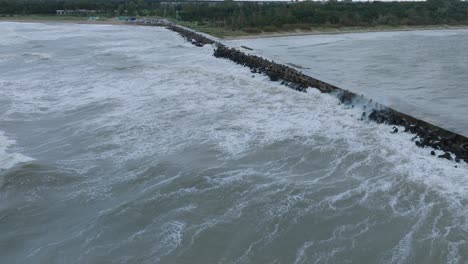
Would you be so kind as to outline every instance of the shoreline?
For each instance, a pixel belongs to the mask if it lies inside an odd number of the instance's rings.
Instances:
[[[317,35],[330,35],[341,34],[364,33],[392,32],[409,31],[419,31],[442,30],[468,30],[468,24],[454,25],[440,24],[442,25],[426,25],[404,26],[389,26],[383,25],[372,27],[339,27],[335,28],[329,27],[316,27],[309,29],[299,29],[284,31],[275,31],[269,32],[263,31],[256,33],[248,33],[241,30],[237,30],[233,31],[229,29],[205,26],[199,26],[191,22],[171,20],[172,23],[176,24],[200,33],[207,34],[220,40],[229,40],[252,39],[267,38],[300,36]]]
[[[227,34],[222,36],[208,32],[202,28],[194,27],[185,24],[184,26],[194,31],[203,33],[221,40],[230,40],[253,39],[266,38],[287,37],[316,35],[330,35],[341,34],[364,33],[394,32],[417,31],[446,30],[461,30],[468,29],[468,25],[441,25],[419,26],[378,27],[350,28],[343,28],[329,29],[323,28],[308,30],[303,30],[299,29],[292,31],[263,32],[261,33],[247,33],[244,35],[231,35]],[[61,17],[56,19],[52,16],[44,17],[37,16],[37,18],[32,17],[32,18],[23,17],[19,18],[11,17],[0,17],[0,22],[35,23],[56,23],[81,24],[114,25],[134,25],[112,18],[107,18],[103,20],[87,20],[86,18],[76,17]]]
[[[228,36],[220,37],[221,39],[228,40],[252,39],[265,38],[288,37],[300,36],[317,35],[331,35],[342,34],[365,33],[394,32],[419,31],[444,30],[461,30],[468,29],[468,25],[452,26],[446,26],[443,25],[439,26],[428,26],[424,27],[418,26],[387,28],[359,28],[361,29],[345,28],[338,29],[327,31],[329,30],[297,30],[293,31],[260,33],[256,34],[236,36]]]
[[[98,20],[89,20],[85,18],[81,19],[77,17],[69,17],[73,19],[55,19],[43,18],[45,19],[39,18],[17,18],[17,19],[9,17],[3,17],[1,18],[0,19],[0,23],[3,22],[27,23],[54,23],[61,24],[65,23],[68,24],[83,24],[110,25],[129,25],[124,22],[126,21],[121,21],[111,18],[112,19]]]

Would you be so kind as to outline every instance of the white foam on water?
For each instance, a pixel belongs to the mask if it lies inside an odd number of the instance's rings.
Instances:
[[[2,36],[2,38],[0,38],[0,45],[6,45],[4,46],[11,45],[20,44],[25,42],[26,40],[23,35],[20,34],[16,32],[16,27],[18,23],[6,22],[0,22],[0,33]]]
[[[8,148],[15,144],[15,141],[6,137],[4,134],[4,132],[0,131],[0,170],[3,170],[11,168],[16,165],[16,164],[33,160],[33,159],[22,154],[18,153],[10,153],[8,152]]]
[[[6,137],[4,134],[4,132],[0,131],[0,172],[11,168],[18,164],[30,161],[34,160],[33,159],[20,153],[9,153],[8,148],[15,144],[15,141]],[[1,175],[0,178],[0,187],[2,187],[4,183],[4,179]]]
[[[73,193],[76,197],[105,199],[118,196],[113,192],[113,184],[121,184],[142,176],[137,173],[149,168],[159,159],[170,160],[171,166],[192,172],[214,160],[222,164],[211,171],[207,169],[197,174],[198,184],[183,186],[189,176],[179,171],[159,178],[150,177],[138,193],[153,198],[170,197],[174,202],[181,198],[190,199],[190,205],[179,207],[176,216],[159,212],[164,221],[151,224],[135,234],[143,241],[159,242],[148,255],[158,258],[177,250],[188,239],[188,248],[201,239],[206,231],[218,225],[239,222],[251,205],[258,203],[261,215],[256,226],[258,232],[267,230],[269,234],[252,242],[245,252],[245,260],[250,259],[257,248],[266,247],[287,232],[283,225],[300,222],[303,217],[328,212],[343,214],[356,207],[373,208],[388,208],[390,218],[420,217],[422,223],[429,218],[423,209],[433,207],[423,199],[431,191],[450,205],[451,225],[467,231],[466,209],[462,206],[468,197],[468,165],[430,156],[430,149],[416,147],[409,133],[390,134],[391,126],[357,121],[363,111],[339,105],[335,97],[310,89],[308,93],[299,93],[257,74],[252,75],[248,69],[226,60],[213,58],[212,47],[195,48],[175,34],[163,29],[144,27],[111,27],[42,25],[42,29],[50,33],[49,39],[80,35],[88,53],[83,54],[80,61],[72,56],[55,63],[66,63],[67,69],[62,71],[53,65],[17,76],[2,76],[3,89],[0,94],[11,102],[1,121],[39,120],[58,116],[61,128],[73,132],[63,134],[52,130],[53,126],[41,128],[40,133],[54,132],[59,135],[37,146],[38,150],[57,148],[72,139],[86,143],[80,152],[57,162],[77,170],[97,166],[113,172],[107,177],[101,176],[101,170],[89,180],[90,186],[82,186]],[[315,245],[332,246],[335,240],[345,244],[350,236],[353,240],[373,225],[366,219],[355,225],[335,227],[328,238],[302,242],[297,248],[296,263],[306,263],[314,257],[333,262],[345,248],[339,247],[327,254],[311,254]],[[226,206],[211,214],[202,215],[200,222],[183,220],[183,213],[204,211],[204,195],[217,191],[234,196],[231,190],[242,191],[241,199],[226,200]],[[388,259],[397,262],[411,259],[411,247],[419,231],[419,221],[388,251]],[[15,142],[0,134],[0,165],[7,168],[31,158],[6,151]],[[425,191],[417,195],[397,189],[408,185],[419,186]],[[459,244],[450,242],[450,261],[460,257]],[[310,198],[314,191],[320,192],[327,188],[331,189],[318,198]],[[123,67],[136,65],[138,70],[115,70],[116,66]],[[421,202],[406,206],[407,199],[420,198]],[[206,159],[202,159],[205,151],[216,152]],[[281,157],[268,157],[270,153],[277,154],[284,148]],[[103,232],[98,227],[89,227],[95,233]],[[47,39],[36,35],[28,35],[33,39]],[[95,63],[89,63],[97,56],[103,56]],[[137,169],[128,169],[133,160]],[[185,151],[196,148],[192,156]],[[441,237],[447,237],[443,232],[434,232]],[[156,229],[155,234],[142,233]],[[258,164],[249,159],[259,158]],[[235,162],[247,164],[238,167]],[[267,225],[275,226],[273,232]],[[165,188],[174,189],[164,193]]]
[[[162,241],[164,244],[172,249],[180,245],[180,244],[182,240],[182,232],[185,226],[186,226],[185,223],[178,221],[174,221],[169,223],[168,223],[163,226],[163,239]]]
[[[45,53],[34,52],[30,53],[24,53],[23,56],[28,57],[33,57],[37,58],[41,60],[47,60],[52,58],[52,54],[50,53]]]

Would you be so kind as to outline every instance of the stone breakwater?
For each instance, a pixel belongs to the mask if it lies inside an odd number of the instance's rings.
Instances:
[[[431,155],[437,155],[433,149],[443,151],[444,154],[438,155],[439,158],[444,158],[458,162],[463,161],[468,162],[468,138],[459,134],[444,129],[424,121],[402,113],[366,98],[365,97],[308,76],[295,69],[258,56],[247,54],[236,49],[228,47],[218,42],[212,40],[198,33],[173,24],[158,25],[164,26],[168,29],[176,32],[194,45],[200,47],[207,44],[215,44],[214,56],[218,58],[225,58],[231,60],[236,63],[250,68],[252,73],[259,73],[267,75],[271,81],[281,81],[281,83],[297,91],[304,92],[311,87],[315,88],[324,93],[331,93],[336,95],[341,103],[348,105],[354,108],[356,106],[362,107],[363,111],[360,121],[368,120],[393,126],[391,133],[406,132],[410,132],[416,136],[412,138],[417,146],[433,148],[430,152]],[[399,131],[399,128],[403,128],[403,131]]]
[[[214,44],[214,41],[198,33],[193,31],[174,24],[166,20],[142,20],[135,22],[128,22],[127,24],[143,26],[159,26],[164,27],[179,34],[180,35],[189,42],[198,47],[201,47],[207,44]]]
[[[177,26],[173,24],[170,24],[165,27],[168,29],[178,33],[188,41],[192,43],[194,45],[200,47],[207,44],[211,44],[210,45],[215,43],[216,42],[202,35],[187,29]]]

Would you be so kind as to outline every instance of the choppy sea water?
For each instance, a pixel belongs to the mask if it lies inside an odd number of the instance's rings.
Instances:
[[[366,33],[285,37],[229,41],[232,46],[244,45],[254,49],[254,53],[260,54],[280,62],[287,63],[302,67],[303,72],[317,78],[366,96],[396,109],[463,135],[468,136],[468,85],[468,29],[460,30],[442,30]]]
[[[195,48],[174,33],[160,28],[120,26],[0,23],[0,235],[0,263],[466,263],[468,259],[468,166],[430,156],[430,150],[416,147],[407,133],[391,134],[389,126],[357,121],[361,113],[356,109],[345,109],[334,97],[311,90],[308,94],[296,92],[231,62],[212,57],[212,47]]]

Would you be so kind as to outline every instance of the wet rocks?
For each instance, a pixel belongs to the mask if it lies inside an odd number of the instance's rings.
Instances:
[[[227,47],[218,43],[217,47],[214,52],[214,56],[218,58],[225,58],[233,61],[238,64],[251,68],[251,72],[261,73],[267,75],[271,81],[281,81],[281,83],[295,90],[305,92],[308,87],[314,87],[319,81],[305,75],[293,68],[267,60],[267,59],[254,55],[248,55],[236,49]],[[327,90],[334,89],[324,85],[323,90]]]
[[[391,125],[404,126],[404,132],[409,132],[416,135],[413,139],[420,138],[414,142],[419,147],[429,147],[447,152],[443,154],[443,158],[447,158],[451,155],[446,153],[452,153],[458,159],[468,162],[468,139],[463,136],[433,125],[426,122],[401,113],[390,108],[385,107],[381,105],[378,105],[377,109],[372,110],[368,116],[368,119],[377,123],[383,123]],[[368,104],[368,108],[370,104],[370,100]]]
[[[452,158],[450,154],[446,152],[446,153],[443,154],[438,156],[440,158],[444,158],[450,160],[452,160]]]
[[[361,105],[364,111],[360,119],[363,120],[367,115],[367,120],[375,122],[379,124],[385,124],[404,127],[404,132],[409,132],[415,135],[414,139],[419,138],[414,143],[420,147],[429,147],[446,152],[438,156],[441,158],[452,159],[451,152],[457,160],[463,160],[468,163],[468,138],[436,126],[377,103],[349,91],[337,87],[306,75],[295,69],[255,55],[250,55],[212,40],[200,34],[173,24],[163,25],[169,29],[178,33],[188,41],[197,46],[202,46],[208,44],[215,44],[214,56],[218,58],[226,58],[240,65],[245,66],[250,68],[252,73],[266,74],[272,81],[281,81],[281,84],[285,85],[297,91],[306,92],[309,87],[313,87],[324,93],[331,93],[335,94],[341,103],[348,106]],[[394,127],[392,133],[398,133],[398,128]],[[431,150],[431,155],[435,156],[435,152]]]
[[[278,81],[279,80],[279,76],[274,73],[272,73],[269,75],[270,81]]]
[[[188,41],[192,43],[194,45],[198,47],[201,47],[207,44],[211,44],[215,43],[214,41],[202,35],[195,32],[173,24],[168,24],[164,26],[168,29],[178,33]]]

